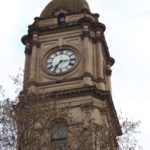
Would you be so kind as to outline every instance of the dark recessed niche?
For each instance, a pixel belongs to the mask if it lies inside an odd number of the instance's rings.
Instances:
[[[60,14],[58,17],[58,23],[60,24],[64,24],[66,20],[65,19],[65,15],[64,14]]]

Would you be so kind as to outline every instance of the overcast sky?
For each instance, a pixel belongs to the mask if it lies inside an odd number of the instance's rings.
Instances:
[[[141,120],[142,124],[140,128],[141,132],[142,132],[139,137],[140,144],[144,147],[144,150],[150,150],[149,142],[150,128],[150,90],[150,29],[150,0],[88,0],[92,13],[99,13],[101,17],[100,16],[100,21],[106,25],[107,29],[105,33],[111,56],[115,58],[116,62],[112,69],[113,69],[112,81],[113,93],[113,97],[115,105],[117,110],[121,109],[124,115],[135,120]],[[19,72],[19,68],[23,69],[24,63],[24,47],[20,41],[21,37],[27,33],[27,26],[33,23],[34,17],[39,16],[42,10],[50,0],[16,0],[10,1],[4,0],[6,1],[1,2],[0,9],[0,19],[1,17],[0,26],[0,66],[1,70],[0,75],[0,85],[3,85],[6,90],[6,95],[12,97],[14,90],[14,85],[13,87],[10,78],[9,80],[9,75],[15,75]]]

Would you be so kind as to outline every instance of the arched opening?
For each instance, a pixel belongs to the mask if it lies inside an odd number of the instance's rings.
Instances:
[[[63,120],[59,120],[58,122],[57,120],[52,128],[51,133],[51,139],[52,145],[54,150],[67,150],[67,144],[68,128],[68,124]]]

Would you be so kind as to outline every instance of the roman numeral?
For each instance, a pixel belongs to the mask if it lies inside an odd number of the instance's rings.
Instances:
[[[71,67],[75,64],[71,62],[69,64]]]
[[[63,48],[61,51],[60,49],[60,54],[63,54],[64,53]]]
[[[46,65],[51,65],[52,63],[53,62],[50,61],[46,62]]]
[[[49,66],[48,69],[50,72],[51,70],[53,67],[54,66]]]
[[[67,69],[70,69],[72,66],[69,64],[67,67]]]
[[[63,54],[67,54],[67,51],[65,50],[63,50]]]
[[[57,68],[58,67],[54,67],[53,73],[54,72],[56,72]]]
[[[70,61],[77,60],[75,58],[71,58]]]
[[[47,61],[48,62],[52,62],[53,59],[52,58],[48,58]]]
[[[68,55],[70,58],[73,54],[74,53],[68,53]]]
[[[56,53],[57,56],[60,55],[61,52],[59,51],[57,52]]]
[[[60,69],[59,67],[57,70],[56,68],[56,73],[61,73],[62,71],[61,67]]]
[[[50,57],[50,59],[53,59],[55,56],[53,53]]]
[[[66,72],[67,70],[66,66],[65,68],[62,68],[62,72]]]

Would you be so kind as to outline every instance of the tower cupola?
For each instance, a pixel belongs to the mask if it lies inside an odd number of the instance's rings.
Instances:
[[[84,10],[90,11],[90,9],[88,3],[84,0],[54,0],[52,1],[45,7],[40,16],[42,18],[47,18],[62,12],[63,13],[68,14],[79,13]]]

